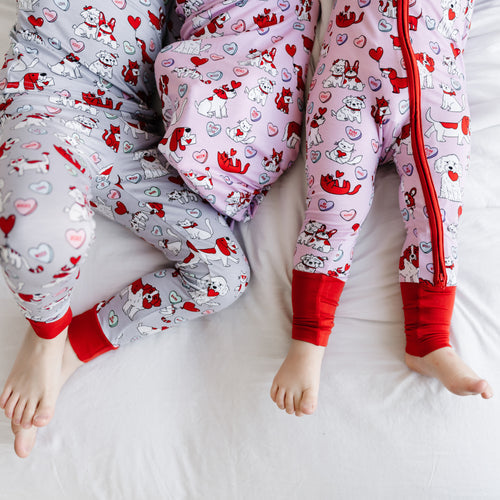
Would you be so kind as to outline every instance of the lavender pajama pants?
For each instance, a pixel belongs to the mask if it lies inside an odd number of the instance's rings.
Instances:
[[[170,22],[169,6],[159,0],[143,3],[112,0],[95,6],[83,0],[19,0],[16,24],[11,34],[11,46],[0,74],[1,117],[0,158],[0,259],[7,283],[23,312],[39,336],[51,339],[69,325],[69,338],[80,359],[86,361],[104,352],[146,335],[165,330],[180,322],[217,311],[233,302],[244,290],[249,278],[249,269],[244,253],[225,220],[197,194],[191,191],[158,151],[157,146],[163,134],[161,119],[154,110],[156,92],[153,63],[161,47],[172,42],[176,26]],[[73,319],[70,306],[71,294],[88,250],[94,238],[94,212],[99,212],[123,225],[161,251],[171,267],[143,276],[108,300]]]

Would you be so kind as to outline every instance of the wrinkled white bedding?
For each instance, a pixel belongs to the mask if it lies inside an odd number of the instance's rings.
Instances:
[[[473,131],[473,153],[460,236],[461,262],[452,340],[460,355],[495,387],[499,395],[490,401],[452,396],[437,383],[409,371],[403,363],[404,340],[397,267],[404,232],[397,203],[399,179],[391,169],[380,169],[372,212],[361,231],[351,277],[344,294],[324,364],[319,408],[315,416],[298,419],[276,409],[267,393],[289,343],[291,314],[290,295],[291,260],[303,210],[303,159],[274,187],[254,221],[240,229],[254,275],[249,291],[227,311],[104,355],[80,369],[64,387],[53,423],[39,432],[36,450],[24,461],[13,454],[9,421],[0,417],[0,499],[4,500],[241,499],[467,499],[500,498],[500,336],[498,313],[500,306],[500,267],[497,262],[500,245],[499,148],[500,136],[500,3],[495,0],[477,0],[466,56]],[[79,313],[143,273],[162,266],[162,256],[122,228],[99,217],[97,238],[74,299],[74,312]],[[0,382],[3,386],[26,326],[8,293],[6,286],[0,283]],[[0,46],[5,48],[15,9],[15,0],[0,0]],[[332,0],[321,0],[325,11],[331,8]]]

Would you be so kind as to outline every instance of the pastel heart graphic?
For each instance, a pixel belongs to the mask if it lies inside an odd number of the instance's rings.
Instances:
[[[257,150],[255,149],[251,146],[246,146],[244,150],[244,153],[246,158],[250,158],[254,157],[257,153]]]
[[[336,37],[336,41],[337,45],[341,46],[342,45],[347,41],[348,37],[348,35],[346,34],[338,34]]]
[[[300,31],[304,31],[305,27],[304,24],[303,24],[299,22],[294,22],[292,26],[293,28],[294,29]]]
[[[249,72],[250,71],[246,68],[244,68],[236,66],[233,69],[234,74],[239,77],[246,76]]]
[[[408,176],[411,176],[413,172],[414,168],[412,164],[404,164],[402,168],[403,172]]]
[[[231,28],[234,32],[239,33],[241,33],[245,31],[246,29],[246,25],[244,20],[240,19],[233,24],[232,24]]]
[[[284,82],[287,82],[291,80],[292,78],[292,74],[285,68],[283,68],[281,73],[281,77]]]
[[[406,113],[408,110],[410,106],[409,100],[404,100],[399,102],[399,110],[402,115]]]
[[[79,230],[70,229],[68,230],[67,230],[65,235],[68,242],[73,248],[77,249],[81,247],[84,243],[86,239],[86,234],[84,230],[83,229]]]
[[[381,32],[390,32],[392,29],[392,25],[385,19],[379,20],[378,27]]]
[[[358,0],[358,4],[360,8],[364,8],[371,4],[371,0]]]
[[[81,52],[85,47],[85,46],[84,42],[76,40],[77,39],[71,38],[70,40],[70,44],[73,51],[79,53],[77,52]]]
[[[216,72],[211,72],[207,73],[207,77],[211,79],[212,80],[217,81],[221,79],[223,75],[224,74],[220,71],[214,71]]]
[[[181,98],[185,96],[186,93],[188,88],[187,84],[184,83],[179,85],[178,90],[179,95]]]
[[[60,50],[61,48],[61,42],[57,38],[49,37],[48,40],[49,44],[54,48],[57,50]]]
[[[135,47],[128,42],[129,41],[124,41],[123,44],[124,49],[125,53],[129,55],[133,55],[136,51]]]
[[[192,208],[194,209],[187,209],[186,212],[189,216],[196,218],[202,217],[201,216],[202,214],[200,210],[196,208]]]
[[[121,197],[121,193],[117,190],[116,189],[112,189],[108,192],[107,197],[110,199],[115,200],[120,198]]]
[[[149,45],[150,51],[154,52],[156,47],[156,45],[154,41],[152,40],[151,39]]]
[[[361,138],[362,136],[362,134],[361,130],[353,128],[354,127],[348,126],[345,129],[346,133],[351,140],[357,140]]]
[[[318,202],[318,207],[320,211],[326,211],[331,210],[334,206],[334,202],[330,200],[328,200],[321,198]]]
[[[18,212],[19,213],[24,216],[28,215],[34,212],[37,207],[37,202],[34,198],[25,199],[20,198],[16,200],[15,199],[14,206]]]
[[[433,274],[434,272],[434,265],[432,263],[428,263],[426,267],[427,271]]]
[[[53,106],[47,105],[45,106],[47,111],[52,114],[58,114],[61,112],[61,108]]]
[[[289,4],[288,0],[278,0],[277,4],[279,8],[283,11],[285,11],[289,9],[290,7],[290,2]]]
[[[381,80],[374,77],[375,76],[370,76],[368,79],[369,86],[371,90],[375,92],[379,90],[381,88],[382,84]]]
[[[347,221],[351,221],[356,215],[357,213],[355,209],[350,209],[352,210],[344,210],[340,212],[340,214],[341,218]]]
[[[210,137],[214,137],[218,135],[221,131],[221,125],[215,123],[211,121],[207,123],[206,127],[207,133]]]
[[[129,153],[133,151],[134,147],[133,144],[127,141],[124,141],[123,146],[123,150],[125,153]]]
[[[236,54],[236,53],[238,49],[238,45],[234,42],[230,42],[232,43],[227,43],[223,45],[223,49],[227,54],[232,56],[232,55]]]
[[[327,91],[321,91],[319,95],[319,100],[323,103],[325,103],[329,101],[332,95],[331,92]]]
[[[175,61],[171,58],[167,59],[165,59],[161,60],[161,66],[167,68],[173,65]]]
[[[126,0],[112,0],[115,6],[122,10],[125,9],[126,5]]]
[[[424,150],[425,148],[426,158],[429,159],[434,158],[438,153],[438,149],[437,147],[433,147],[426,145],[425,144]]]
[[[158,237],[163,235],[163,232],[160,226],[156,225],[152,228],[151,232],[154,236],[158,236]]]
[[[40,194],[47,195],[45,194],[50,194],[52,190],[52,185],[47,181],[44,180],[37,183],[33,183],[29,185],[29,188],[33,191]]]
[[[277,43],[283,39],[283,37],[281,36],[272,36],[271,39],[272,43]]]
[[[436,21],[428,16],[426,16],[425,19],[426,26],[428,29],[429,30],[433,30],[435,29]]]
[[[130,183],[136,184],[140,182],[142,178],[142,176],[138,173],[134,173],[136,174],[131,174],[126,176],[127,181],[132,182]]]
[[[111,310],[108,315],[108,325],[113,328],[114,327],[115,327],[118,325],[119,319],[114,310]]]
[[[219,61],[225,58],[224,57],[224,56],[217,54],[211,54],[210,57],[213,61]]]
[[[38,247],[34,248],[30,248],[28,251],[29,256],[41,262],[46,263],[50,263],[53,258],[53,249],[49,245],[45,243],[41,243]]]
[[[200,163],[204,163],[207,159],[208,157],[208,153],[204,148],[203,150],[197,151],[194,152],[193,155],[192,155],[195,160]]]
[[[27,149],[36,150],[40,148],[41,146],[41,144],[40,143],[36,141],[31,141],[33,142],[26,143],[22,145],[22,148]]]
[[[259,182],[261,185],[265,185],[265,184],[269,183],[270,179],[269,175],[266,173],[262,173],[259,177]]]
[[[409,213],[407,209],[405,209],[401,211],[402,216],[404,221],[407,222],[409,221]]]
[[[357,166],[355,169],[355,175],[356,179],[361,180],[365,179],[366,178],[368,174],[367,170],[363,169],[361,166]]]
[[[271,137],[273,137],[277,135],[279,131],[279,127],[270,122],[268,122],[267,127],[268,135]]]
[[[353,43],[356,47],[361,48],[363,48],[366,44],[367,38],[363,35],[360,36],[354,39]]]
[[[326,67],[326,66],[324,63],[322,64],[317,68],[316,73],[319,75],[321,75],[324,71]]]
[[[437,42],[431,41],[430,43],[429,41],[429,46],[433,52],[437,55],[439,54],[441,50],[439,45]]]
[[[376,153],[378,152],[380,146],[378,142],[377,141],[372,139],[371,143],[373,151]]]
[[[56,20],[58,15],[56,11],[53,11],[47,8],[44,8],[43,7],[42,12],[45,18],[48,22],[53,22]]]
[[[167,276],[167,270],[163,269],[154,273],[154,276],[158,278],[163,278]]]
[[[427,254],[427,253],[431,252],[432,248],[432,243],[430,242],[421,242],[420,244],[420,248],[423,252]]]
[[[261,112],[254,107],[252,107],[250,111],[250,119],[255,122],[261,119]]]
[[[69,0],[53,0],[55,5],[60,9],[64,11],[67,11],[69,7]]]
[[[159,197],[161,193],[160,189],[158,187],[154,186],[152,186],[144,191],[144,192],[147,196],[154,197]]]
[[[309,153],[309,156],[312,162],[315,163],[321,158],[321,152],[317,150],[314,150]]]

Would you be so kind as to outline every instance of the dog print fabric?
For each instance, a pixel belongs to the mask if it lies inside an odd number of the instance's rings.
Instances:
[[[399,276],[402,283],[419,283],[435,285],[438,279],[436,267],[437,247],[440,243],[447,278],[441,287],[453,287],[457,280],[457,228],[462,208],[462,192],[470,155],[470,118],[467,100],[463,53],[472,15],[472,0],[443,0],[434,2],[419,0],[383,0],[379,2],[361,1],[357,2],[337,2],[332,12],[311,88],[306,112],[307,168],[308,191],[307,210],[298,240],[294,263],[295,272],[324,274],[344,282],[349,275],[356,238],[370,208],[377,165],[393,161],[401,178],[399,197],[401,213],[407,233],[399,264]],[[412,112],[420,121],[420,131],[424,142],[417,152],[414,147],[416,131],[412,122]],[[406,41],[397,26],[404,8],[408,8]],[[409,69],[406,65],[401,44],[410,43],[413,63]],[[419,154],[427,164],[425,177],[418,169]],[[413,94],[420,97],[420,109],[416,109]],[[436,221],[431,220],[431,207],[437,212]]]
[[[33,1],[19,2],[17,22],[11,34],[11,46],[0,74],[2,128],[0,142],[0,257],[6,280],[24,313],[41,336],[58,334],[71,320],[70,297],[82,264],[94,237],[94,213],[99,212],[125,226],[161,251],[173,266],[141,278],[94,310],[98,318],[96,337],[104,335],[114,347],[156,331],[162,331],[179,322],[217,310],[231,303],[245,288],[249,274],[245,256],[225,220],[196,194],[189,190],[157,150],[163,131],[161,119],[154,110],[155,95],[154,60],[163,45],[171,43],[178,30],[164,1],[134,2],[115,0],[98,5],[79,0]]]
[[[271,185],[295,160],[299,152],[307,66],[313,43],[320,2],[313,0],[267,0],[255,2],[228,0],[221,2],[210,0],[187,0],[178,3],[177,12],[184,19],[181,31],[181,40],[164,48],[156,61],[156,75],[167,130],[159,148],[191,188],[200,194],[219,211],[236,220],[248,220]]]

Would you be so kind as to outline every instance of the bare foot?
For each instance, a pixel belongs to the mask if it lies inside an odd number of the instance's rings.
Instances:
[[[30,453],[34,446],[36,438],[37,427],[33,426],[22,426],[17,424],[12,421],[10,425],[15,436],[14,447],[16,454],[21,458],[26,458]],[[64,346],[64,351],[62,363],[62,367],[59,373],[58,386],[58,392],[71,375],[73,373],[84,363],[78,359],[71,346],[71,345],[67,339]]]
[[[59,390],[59,379],[61,371],[63,353],[67,334],[66,329],[53,339],[44,339],[37,336],[31,328],[27,333],[8,378],[0,398],[0,408],[4,409],[7,418],[12,419],[13,423],[28,428],[32,425],[43,426],[48,424],[53,415]]]
[[[479,377],[458,355],[451,347],[444,347],[430,353],[423,357],[418,357],[407,354],[405,356],[406,363],[409,368],[421,374],[436,378],[451,392],[458,395],[480,395],[485,399],[490,399],[493,395],[493,390],[487,381]]]
[[[316,410],[319,388],[321,368],[325,347],[317,346],[313,344],[293,339],[288,354],[275,377],[271,389],[271,397],[280,409],[286,409],[287,413],[299,416],[306,414],[310,415]]]

